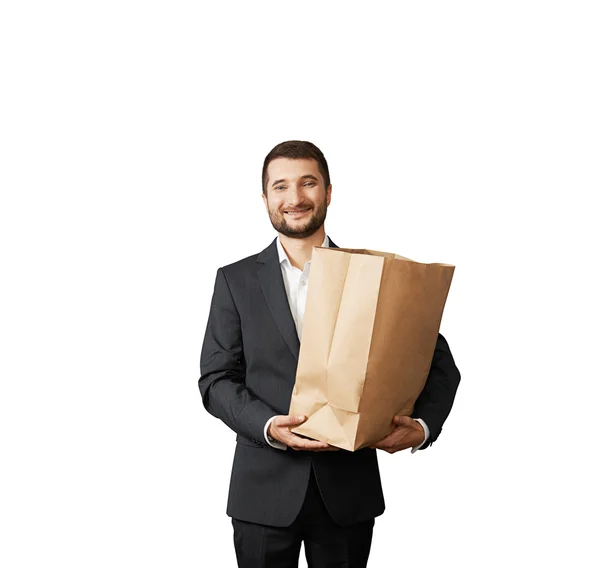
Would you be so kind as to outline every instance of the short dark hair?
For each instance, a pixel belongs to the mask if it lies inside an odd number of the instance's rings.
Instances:
[[[267,172],[269,163],[277,158],[300,159],[313,159],[317,162],[319,170],[324,180],[326,190],[330,184],[329,170],[327,162],[322,152],[317,146],[310,142],[306,141],[290,140],[281,143],[275,146],[267,155],[264,161],[262,172],[262,180],[263,194],[267,194],[267,181],[268,177]]]

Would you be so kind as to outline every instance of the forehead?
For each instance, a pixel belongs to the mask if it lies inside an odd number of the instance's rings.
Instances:
[[[322,180],[317,161],[313,159],[300,159],[276,158],[268,164],[267,172],[269,183],[279,179],[293,180],[310,174]]]

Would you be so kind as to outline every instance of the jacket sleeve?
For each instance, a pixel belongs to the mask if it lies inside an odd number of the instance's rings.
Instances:
[[[435,441],[441,432],[443,424],[447,418],[452,407],[461,376],[452,356],[448,343],[442,335],[439,333],[429,373],[423,390],[416,401],[412,415],[413,419],[419,417],[425,421],[430,431],[430,435],[427,441],[418,449],[425,449]]]
[[[265,424],[270,418],[278,413],[257,397],[253,393],[245,384],[246,371],[240,317],[236,307],[223,269],[219,268],[217,272],[213,296],[210,308],[206,331],[200,358],[200,377],[198,383],[204,406],[209,413],[220,419],[236,433],[258,442],[264,442],[263,431]]]

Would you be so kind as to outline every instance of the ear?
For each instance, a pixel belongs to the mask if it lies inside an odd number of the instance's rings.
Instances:
[[[330,184],[327,189],[326,192],[326,198],[327,206],[329,206],[331,199],[332,188],[332,184]]]

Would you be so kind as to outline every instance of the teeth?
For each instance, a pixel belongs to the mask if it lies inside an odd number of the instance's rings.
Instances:
[[[307,209],[300,211],[285,211],[286,214],[291,214],[304,212],[309,210]]]

